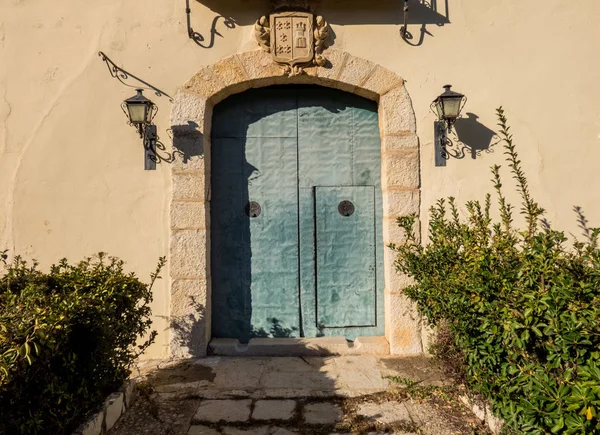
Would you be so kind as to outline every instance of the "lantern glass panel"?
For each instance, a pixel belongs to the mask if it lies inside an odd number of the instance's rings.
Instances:
[[[145,123],[147,120],[148,105],[144,104],[137,103],[128,103],[127,107],[129,114],[130,121],[135,124]]]
[[[439,119],[441,120],[445,118],[444,113],[443,100],[438,98],[436,102],[435,103],[435,108]]]
[[[461,106],[462,97],[452,97],[450,98],[445,98],[443,102],[444,108],[444,112],[445,118],[458,118]]]

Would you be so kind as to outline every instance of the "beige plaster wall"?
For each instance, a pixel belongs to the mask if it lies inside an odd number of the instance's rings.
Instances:
[[[155,171],[144,171],[141,144],[134,130],[127,125],[118,104],[135,92],[111,78],[97,54],[100,49],[121,66],[174,96],[177,89],[201,68],[233,54],[255,49],[251,23],[267,10],[261,0],[203,0],[202,4],[192,0],[192,26],[210,42],[210,27],[216,14],[230,14],[239,25],[230,30],[219,19],[212,49],[203,49],[187,38],[184,1],[150,0],[106,0],[102,2],[23,0],[0,0],[0,246],[48,265],[65,256],[72,260],[103,250],[127,260],[129,268],[147,279],[159,256],[168,254],[171,169],[164,164]],[[461,202],[483,196],[490,188],[488,167],[503,160],[500,146],[474,159],[451,160],[444,169],[433,166],[433,118],[428,105],[447,82],[470,97],[465,111],[475,113],[482,125],[495,129],[494,107],[505,106],[534,195],[547,210],[552,225],[577,233],[572,206],[582,206],[592,224],[600,225],[600,192],[596,187],[596,163],[600,158],[600,55],[600,3],[594,0],[498,1],[448,0],[449,23],[442,26],[427,24],[422,44],[414,48],[398,38],[401,16],[399,1],[360,1],[322,0],[318,11],[331,23],[335,36],[334,48],[383,66],[405,79],[415,112],[420,143],[421,209],[424,226],[428,207],[439,197],[453,195]],[[165,330],[169,303],[166,279],[157,285],[154,304],[155,326],[160,334],[148,357],[167,356],[169,335]],[[163,138],[169,125],[170,104],[167,98],[150,97],[160,106],[156,121]],[[414,45],[419,41],[419,24],[410,24]],[[445,5],[438,1],[441,14],[446,15]]]

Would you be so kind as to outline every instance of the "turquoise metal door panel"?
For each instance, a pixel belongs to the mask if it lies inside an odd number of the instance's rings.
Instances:
[[[251,93],[238,95],[226,100],[215,108],[212,141],[211,194],[211,260],[213,337],[237,338],[243,343],[254,337],[281,336],[295,336],[299,334],[300,322],[298,271],[298,233],[296,91],[268,89],[262,96]],[[260,213],[249,213],[249,205],[252,201],[260,206]]]
[[[356,336],[380,335],[384,333],[383,309],[377,309],[383,306],[383,246],[381,225],[382,219],[382,200],[380,180],[381,147],[376,103],[337,90],[314,87],[303,88],[298,95],[298,138],[300,249],[300,276],[303,331],[306,336],[342,336],[353,340]],[[321,249],[316,245],[315,222],[319,211],[315,203],[315,186],[370,186],[374,198],[375,244],[374,262],[375,290],[368,316],[363,325],[357,327],[357,322],[351,321],[344,325],[339,321],[335,327],[329,327],[319,319],[317,308],[319,295],[315,266]],[[346,309],[341,302],[338,306],[340,313]]]
[[[249,218],[250,242],[248,247],[250,251],[244,257],[246,261],[245,267],[250,269],[246,275],[250,277],[250,295],[252,335],[257,337],[276,336],[294,337],[299,334],[299,325],[298,246],[298,215],[296,138],[261,138],[246,138],[246,160],[256,171],[255,175],[248,184],[248,200],[260,205],[260,215]]]
[[[375,231],[374,186],[353,186],[351,187],[315,187],[316,217],[316,231],[317,323],[321,328],[363,326],[374,326],[376,322],[375,306],[376,302]]]

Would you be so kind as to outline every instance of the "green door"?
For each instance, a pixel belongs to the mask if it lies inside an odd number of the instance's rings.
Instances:
[[[290,337],[343,336],[351,340],[358,335],[383,335],[383,249],[381,229],[380,145],[376,104],[358,97],[335,90],[307,86],[303,87],[275,87],[252,90],[229,98],[214,108],[211,153],[211,241],[212,323],[214,337],[236,338],[245,343],[252,337]]]

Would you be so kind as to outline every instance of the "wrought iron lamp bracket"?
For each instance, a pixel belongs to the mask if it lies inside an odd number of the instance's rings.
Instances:
[[[154,92],[157,97],[167,97],[172,104],[173,99],[170,95],[147,82],[132,74],[115,64],[106,54],[101,51],[98,54],[105,63],[112,77],[118,80],[124,85],[128,87],[150,90]],[[132,79],[138,82],[138,84],[132,84],[126,82],[131,79]]]

